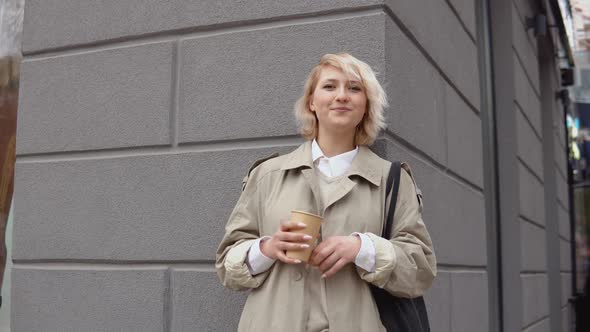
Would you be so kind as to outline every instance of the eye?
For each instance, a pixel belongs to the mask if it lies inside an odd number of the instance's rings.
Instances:
[[[324,88],[333,88],[333,85],[329,84],[325,85],[324,84]]]
[[[350,88],[356,91],[361,91],[362,89],[360,87],[356,86],[354,87],[352,87]]]

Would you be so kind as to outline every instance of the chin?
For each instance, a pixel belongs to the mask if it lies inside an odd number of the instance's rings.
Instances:
[[[355,132],[356,130],[356,126],[352,124],[342,125],[344,124],[333,124],[329,129],[334,132],[343,133],[343,134],[348,133]]]

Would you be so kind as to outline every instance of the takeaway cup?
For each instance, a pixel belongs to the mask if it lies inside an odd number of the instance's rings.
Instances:
[[[288,251],[286,253],[287,257],[300,260],[304,262],[307,262],[315,246],[315,244],[319,236],[320,228],[323,218],[317,215],[311,213],[295,210],[291,210],[291,221],[304,223],[307,226],[303,229],[293,230],[294,233],[300,233],[307,234],[313,237],[305,243],[309,244],[309,248],[305,249]]]

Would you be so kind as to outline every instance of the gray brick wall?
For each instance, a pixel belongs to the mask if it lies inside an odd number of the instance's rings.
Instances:
[[[522,162],[518,162],[518,170],[520,191],[519,192],[521,216],[525,218],[529,221],[541,225],[545,225],[545,219],[543,207],[545,203],[544,201],[543,184],[539,178],[535,176],[533,172],[525,166]]]
[[[524,219],[520,219],[521,231],[522,240],[520,244],[521,264],[522,271],[533,272],[539,273],[547,271],[547,260],[545,232],[545,228],[537,224],[532,223]]]
[[[17,149],[19,154],[28,154],[118,148],[151,145],[165,145],[170,143],[169,116],[172,97],[171,90],[173,45],[168,42],[85,52],[81,54],[32,58],[25,57],[22,65],[20,107],[17,131]]]
[[[246,292],[236,292],[218,287],[219,281],[216,275],[209,270],[205,270],[192,267],[186,268],[179,267],[171,270],[171,303],[170,307],[171,313],[171,331],[236,331],[242,307],[245,302]]]
[[[383,72],[385,21],[389,18],[381,11],[372,11],[366,14],[354,15],[334,20],[313,20],[304,24],[283,24],[255,30],[238,30],[181,41],[181,68],[178,134],[180,143],[286,135],[297,134],[291,111],[299,92],[303,91],[303,83],[308,73],[304,68],[311,68],[318,60],[318,55],[327,50],[357,50],[357,55],[374,65],[376,71]]]
[[[571,265],[565,254],[569,236],[569,217],[567,209],[567,188],[565,178],[566,170],[564,145],[558,143],[564,140],[563,117],[555,100],[551,99],[556,112],[553,116],[553,131],[543,131],[541,107],[542,93],[551,93],[559,88],[560,84],[553,70],[549,69],[552,81],[545,84],[551,88],[542,92],[539,69],[540,63],[538,41],[532,29],[527,30],[525,26],[526,18],[535,15],[539,10],[537,1],[512,1],[512,40],[514,67],[516,117],[518,145],[520,201],[521,261],[521,289],[523,298],[522,327],[524,331],[550,331],[551,327],[560,326],[567,331],[562,312],[551,312],[556,308],[549,305],[551,301],[560,301],[561,305],[555,307],[566,310],[566,304],[562,300],[567,297],[563,285],[567,279],[562,273],[560,278],[556,271],[549,271],[549,266],[561,266],[562,271]],[[555,237],[561,243],[554,247],[559,249],[559,254],[548,254],[548,240]],[[557,275],[557,294],[561,294],[560,298],[551,299],[551,275]],[[556,202],[548,202],[545,197],[546,188],[556,188]],[[551,144],[555,155],[549,159],[543,160],[544,144]],[[556,183],[547,184],[545,174],[551,174],[549,178]],[[550,322],[554,319],[561,319],[562,323]],[[547,211],[554,211],[547,215]]]
[[[239,195],[241,180],[251,162],[274,151],[286,153],[303,141],[297,137],[292,108],[308,72],[324,53],[347,51],[369,63],[377,71],[392,104],[386,112],[388,128],[373,148],[385,158],[410,161],[424,195],[424,217],[432,236],[439,263],[439,276],[426,296],[433,331],[485,331],[489,317],[488,286],[481,115],[475,4],[474,0],[424,1],[196,1],[33,1],[26,1],[16,168],[12,326],[15,331],[96,331],[100,330],[175,331],[235,331],[246,294],[222,289],[213,270],[214,254],[228,216]],[[523,330],[547,331],[545,224],[543,187],[542,138],[559,136],[541,133],[537,46],[532,36],[524,30],[522,20],[532,9],[516,1],[513,8],[515,110],[517,122],[519,183],[521,242],[514,245],[522,261]],[[567,248],[567,197],[560,186],[562,258]],[[563,149],[555,153],[555,168],[565,174]],[[562,261],[562,283],[566,283],[569,265]]]
[[[165,267],[144,267],[130,266],[123,268],[107,266],[81,266],[69,265],[62,268],[54,266],[30,265],[17,267],[15,263],[12,273],[12,304],[11,331],[155,331],[162,331],[166,323],[164,311],[168,285]]]
[[[538,322],[546,319],[549,311],[549,300],[547,276],[545,273],[529,274],[524,274],[523,272],[522,279],[523,311],[522,325],[524,330]]]

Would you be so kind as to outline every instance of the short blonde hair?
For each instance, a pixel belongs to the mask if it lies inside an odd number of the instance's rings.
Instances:
[[[366,93],[367,101],[365,114],[361,122],[357,127],[357,131],[355,135],[355,144],[360,145],[372,145],[380,131],[386,127],[383,113],[388,104],[386,94],[378,81],[374,72],[369,65],[347,53],[340,53],[336,54],[326,54],[322,56],[319,63],[310,72],[304,85],[304,94],[296,101],[294,109],[295,115],[299,123],[299,133],[307,140],[311,140],[318,137],[318,121],[315,113],[309,109],[310,98],[314,91],[318,82],[323,67],[328,66],[332,66],[340,70],[350,78],[359,80]]]

